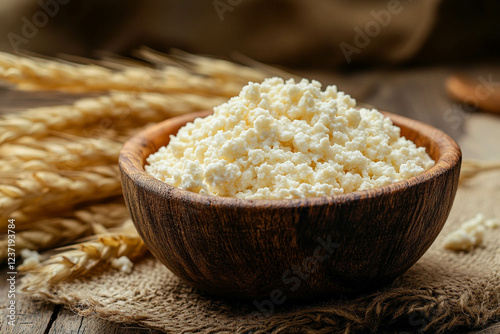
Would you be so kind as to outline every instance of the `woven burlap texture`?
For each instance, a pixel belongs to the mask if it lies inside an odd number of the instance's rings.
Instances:
[[[117,322],[138,324],[172,333],[356,333],[364,331],[382,332],[386,330],[439,333],[465,326],[472,328],[482,327],[492,321],[500,319],[500,228],[487,233],[483,246],[469,253],[457,253],[443,249],[443,238],[463,222],[481,211],[487,217],[500,217],[500,174],[497,170],[481,174],[461,184],[449,219],[435,243],[416,265],[391,285],[377,291],[349,300],[334,300],[313,304],[292,305],[288,302],[276,308],[272,314],[263,316],[253,303],[233,302],[211,297],[188,286],[152,257],[145,258],[135,265],[133,273],[128,275],[114,270],[98,274],[88,278],[56,284],[38,296],[46,300],[65,305],[85,316],[91,315]]]

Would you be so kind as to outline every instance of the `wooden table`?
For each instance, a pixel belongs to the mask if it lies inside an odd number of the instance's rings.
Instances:
[[[465,158],[500,160],[500,116],[479,112],[464,112],[465,107],[447,98],[444,87],[444,81],[448,75],[458,72],[466,72],[476,77],[480,75],[487,78],[491,73],[494,81],[500,82],[500,65],[484,64],[464,67],[438,66],[440,67],[360,71],[353,73],[328,73],[317,71],[306,71],[301,73],[306,77],[319,80],[324,84],[337,84],[338,88],[350,94],[357,99],[380,109],[404,115],[433,125],[447,132],[461,145]],[[83,318],[60,306],[44,303],[36,303],[18,294],[17,299],[17,324],[14,328],[6,324],[5,313],[0,316],[0,333],[33,334],[42,333],[46,334],[121,333],[129,334],[160,333],[159,331],[124,325],[93,318]],[[50,93],[31,93],[12,91],[0,87],[0,112],[8,112],[30,107],[67,103],[76,97]],[[1,312],[5,312],[8,288],[6,277],[7,268],[4,264],[1,268],[0,292]],[[480,331],[462,331],[453,333],[500,334],[500,322]]]

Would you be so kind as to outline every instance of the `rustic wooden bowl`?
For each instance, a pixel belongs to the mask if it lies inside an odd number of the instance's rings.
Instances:
[[[169,119],[145,130],[128,141],[122,150],[119,160],[125,199],[137,230],[151,252],[173,272],[196,287],[217,295],[243,298],[264,298],[278,304],[287,299],[305,299],[353,293],[390,282],[410,268],[432,244],[442,228],[450,212],[458,184],[461,159],[461,151],[455,142],[446,134],[428,125],[393,114],[385,113],[401,130],[402,135],[424,148],[437,163],[433,168],[413,178],[383,187],[335,196],[288,200],[251,200],[206,196],[172,187],[146,174],[144,168],[146,157],[168,143],[170,134],[175,134],[181,126],[197,117],[204,117],[211,112],[202,112]]]

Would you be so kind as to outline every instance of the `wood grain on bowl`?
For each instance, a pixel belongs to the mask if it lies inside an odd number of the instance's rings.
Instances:
[[[153,126],[137,135],[125,144],[120,156],[120,167],[125,198],[136,228],[153,254],[177,275],[199,288],[218,295],[243,298],[271,298],[274,293],[277,299],[307,299],[358,292],[390,282],[410,268],[427,250],[440,232],[449,214],[458,185],[461,157],[460,149],[450,137],[431,126],[396,115],[385,113],[401,130],[402,135],[424,148],[437,163],[433,168],[413,178],[383,187],[335,196],[287,200],[248,200],[201,195],[175,188],[151,177],[144,170],[146,158],[168,143],[169,137],[188,121],[209,115],[208,111],[173,118]]]

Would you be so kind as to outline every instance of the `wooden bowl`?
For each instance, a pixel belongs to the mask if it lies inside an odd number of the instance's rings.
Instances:
[[[209,115],[209,111],[172,118],[146,129],[128,141],[122,149],[119,160],[125,199],[137,230],[151,252],[174,273],[198,288],[217,295],[242,298],[263,298],[279,303],[287,299],[305,299],[354,293],[390,282],[410,268],[432,244],[447,220],[458,185],[461,159],[461,150],[449,136],[433,127],[401,116],[385,113],[401,130],[402,135],[424,148],[437,163],[433,168],[413,178],[379,188],[334,196],[287,200],[249,200],[202,195],[172,187],[146,174],[144,167],[146,158],[169,142],[169,135],[174,134],[187,122]]]

